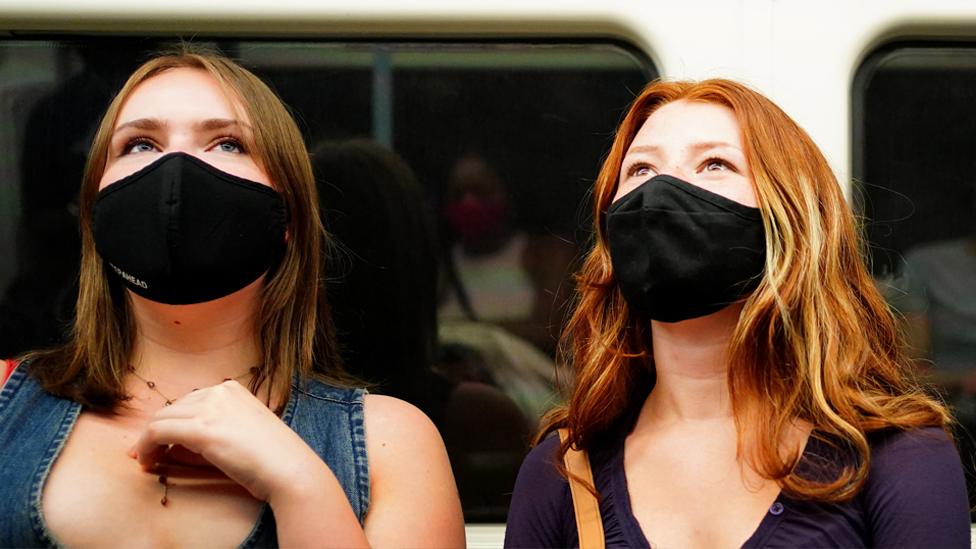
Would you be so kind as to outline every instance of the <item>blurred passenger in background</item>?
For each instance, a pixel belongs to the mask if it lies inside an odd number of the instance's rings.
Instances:
[[[556,334],[562,320],[575,248],[572,244],[551,234],[532,234],[522,229],[518,221],[518,195],[512,188],[519,180],[507,167],[506,154],[482,147],[470,147],[454,163],[449,173],[443,209],[448,234],[444,244],[446,258],[441,274],[439,317],[442,361],[445,372],[454,379],[490,379],[512,397],[534,426],[548,408],[556,403],[556,372],[552,358]],[[464,353],[463,349],[477,349],[476,353]]]
[[[972,234],[965,237],[915,246],[906,253],[900,272],[891,285],[884,285],[890,304],[902,316],[907,337],[907,351],[925,380],[932,383],[950,405],[956,418],[954,427],[957,443],[963,456],[976,456],[976,221],[974,221]],[[971,457],[963,460],[967,473],[971,505],[976,505],[976,466]],[[969,219],[976,220],[976,207]]]
[[[72,75],[52,90],[45,90],[29,111],[25,125],[23,153],[19,161],[20,198],[23,218],[17,238],[17,275],[10,283],[0,300],[0,356],[12,356],[29,350],[50,347],[63,341],[72,319],[77,291],[80,243],[78,231],[78,182],[82,177],[89,148],[96,131],[99,117],[128,75],[145,57],[145,50],[108,48],[92,45],[79,50],[80,54],[75,61]],[[144,46],[153,50],[155,42],[145,41]]]
[[[447,320],[463,319],[495,324],[532,343],[549,355],[553,352],[561,318],[562,307],[566,300],[570,268],[575,252],[574,246],[556,236],[529,234],[520,228],[518,220],[517,196],[512,190],[518,179],[506,172],[503,154],[492,155],[481,148],[471,148],[455,161],[449,174],[443,211],[450,231],[447,241],[449,250],[444,272],[445,285],[442,292],[439,316]]]
[[[900,276],[896,278],[890,299],[892,306],[904,315],[908,326],[909,344],[915,357],[929,361],[922,364],[932,366],[925,370],[951,391],[976,396],[976,227],[972,236],[917,246],[906,253]]]
[[[439,356],[465,356],[469,364],[482,364],[482,372],[492,372],[494,356],[482,356],[476,347],[457,343],[444,352],[439,351],[436,303],[438,256],[432,215],[413,171],[396,153],[368,139],[320,143],[313,151],[313,164],[318,182],[322,216],[327,229],[338,241],[328,293],[343,361],[350,372],[372,384],[371,391],[401,398],[418,406],[432,419],[444,438],[455,474],[465,515],[468,521],[503,521],[518,468],[527,450],[530,426],[525,415],[499,388],[490,374],[454,375],[452,365],[438,364]]]

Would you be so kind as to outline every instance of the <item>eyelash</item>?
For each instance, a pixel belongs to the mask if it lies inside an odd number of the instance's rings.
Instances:
[[[225,143],[230,143],[237,147],[242,154],[248,153],[248,149],[244,144],[242,139],[233,135],[223,135],[214,139],[210,148],[214,148]],[[118,156],[124,156],[131,153],[130,152],[134,146],[142,144],[147,144],[154,148],[158,148],[158,144],[146,137],[137,137],[127,141],[122,147]]]
[[[223,135],[214,139],[211,148],[215,148],[224,143],[231,143],[239,149],[241,154],[244,154],[248,152],[248,148],[244,144],[242,139],[234,135]]]
[[[145,144],[149,145],[154,148],[158,148],[157,147],[156,143],[149,139],[145,137],[138,137],[129,140],[124,144],[119,152],[119,157],[123,156],[128,155],[134,146],[141,144]]]
[[[709,164],[716,163],[722,165],[734,173],[738,173],[738,171],[734,165],[730,162],[722,158],[718,157],[711,157],[706,159],[701,163],[700,167],[703,171]]]
[[[626,173],[628,177],[634,176],[638,170],[642,168],[646,168],[653,171],[653,166],[647,163],[641,162],[637,162],[627,167]]]
[[[702,162],[698,169],[704,172],[708,165],[715,163],[723,166],[734,173],[738,173],[738,171],[732,163],[720,157],[709,157]],[[626,173],[628,177],[633,177],[641,169],[646,168],[651,170],[655,169],[650,164],[643,162],[637,162],[627,167]]]

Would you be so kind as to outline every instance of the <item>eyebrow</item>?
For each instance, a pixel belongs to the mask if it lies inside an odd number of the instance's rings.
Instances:
[[[235,119],[209,119],[193,124],[195,129],[210,130],[223,129],[229,127],[238,127],[248,131],[252,131],[251,125]]]
[[[727,142],[721,141],[709,141],[707,142],[701,142],[693,144],[688,148],[694,151],[700,151],[718,148],[730,148],[741,152],[741,149],[737,146]],[[660,147],[653,145],[642,145],[630,148],[628,152],[634,152],[655,154],[660,152]]]
[[[212,119],[207,119],[193,124],[193,128],[197,130],[210,131],[235,127],[243,128],[248,131],[252,130],[251,126],[241,121],[233,119],[227,119],[216,118]],[[156,118],[141,118],[120,124],[112,131],[115,133],[130,127],[142,130],[156,130],[161,128],[165,128],[168,124],[164,121]]]

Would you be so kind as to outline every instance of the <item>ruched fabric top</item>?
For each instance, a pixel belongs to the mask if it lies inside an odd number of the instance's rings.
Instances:
[[[29,373],[29,364],[21,364],[14,371],[0,393],[0,522],[0,547],[55,547],[60,545],[44,523],[41,500],[44,484],[52,467],[83,408],[77,403],[46,393]],[[367,512],[369,503],[369,476],[365,442],[362,389],[335,387],[313,380],[302,383],[295,379],[282,419],[318,454],[334,473],[361,524]],[[240,547],[274,547],[278,546],[275,521],[269,505],[264,504],[256,523]]]
[[[861,492],[851,501],[836,504],[800,501],[780,493],[743,548],[849,547],[970,547],[970,529],[967,494],[960,459],[953,444],[941,429],[929,428],[912,431],[891,431],[870,435],[871,463],[867,481]],[[505,542],[506,548],[571,548],[579,545],[572,501],[568,484],[554,466],[559,437],[551,436],[531,451],[522,465],[516,484],[507,522]],[[623,463],[623,452],[626,429],[619,434],[606,437],[605,443],[590,452],[595,484],[601,496],[600,505],[607,548],[649,548],[647,538],[633,514]],[[798,468],[812,472],[825,463],[825,457],[836,453],[829,446],[811,435]]]

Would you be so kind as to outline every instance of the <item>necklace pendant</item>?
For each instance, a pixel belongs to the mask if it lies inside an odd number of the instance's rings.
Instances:
[[[168,399],[164,402],[164,406],[171,406],[173,403],[173,401]]]
[[[160,500],[160,504],[164,507],[168,505],[168,492],[169,488],[168,479],[165,475],[160,475],[158,478],[158,482],[163,485],[163,494]]]

